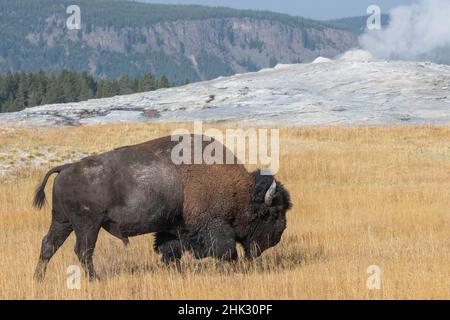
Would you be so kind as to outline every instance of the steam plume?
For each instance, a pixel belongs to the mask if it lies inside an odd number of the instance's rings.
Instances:
[[[417,3],[407,6],[402,6],[392,9],[390,13],[390,22],[388,26],[381,30],[377,31],[369,31],[362,35],[359,40],[362,47],[370,52],[376,57],[384,59],[413,60],[430,61],[438,63],[445,63],[450,64],[450,0],[422,0]]]

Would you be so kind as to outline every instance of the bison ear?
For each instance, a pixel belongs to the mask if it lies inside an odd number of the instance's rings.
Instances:
[[[277,185],[275,180],[273,180],[272,184],[271,184],[266,193],[264,199],[265,204],[270,207],[272,204],[273,199],[275,195]]]

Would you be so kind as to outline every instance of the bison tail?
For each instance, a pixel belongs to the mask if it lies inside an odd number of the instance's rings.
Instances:
[[[37,188],[35,194],[35,196],[33,202],[33,206],[38,209],[41,209],[45,203],[46,202],[45,187],[49,177],[53,174],[55,173],[59,173],[64,169],[70,165],[68,163],[67,165],[63,165],[58,167],[56,167],[48,171],[44,178],[42,182]]]

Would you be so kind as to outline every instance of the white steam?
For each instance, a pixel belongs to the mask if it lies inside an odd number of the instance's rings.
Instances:
[[[438,63],[450,63],[450,0],[422,0],[417,3],[407,6],[403,6],[397,7],[390,11],[390,21],[389,25],[381,30],[375,31],[368,31],[360,37],[359,41],[362,47],[372,53],[375,57],[383,59],[416,60],[426,60]]]

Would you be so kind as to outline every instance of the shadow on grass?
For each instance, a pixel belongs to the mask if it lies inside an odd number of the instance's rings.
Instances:
[[[315,263],[326,259],[326,254],[322,245],[308,241],[303,237],[291,236],[282,241],[280,244],[268,250],[259,257],[251,261],[246,260],[243,256],[241,249],[238,262],[227,262],[211,258],[207,258],[199,260],[195,259],[190,253],[186,252],[180,262],[181,272],[177,270],[175,263],[166,265],[159,260],[148,261],[141,263],[132,261],[132,257],[128,257],[126,261],[118,261],[114,263],[109,263],[102,272],[108,278],[122,274],[134,275],[151,274],[157,274],[161,277],[161,272],[167,272],[167,275],[224,275],[267,273],[291,270]]]

